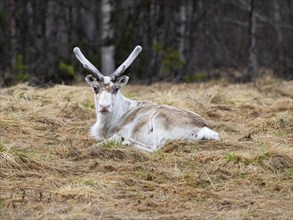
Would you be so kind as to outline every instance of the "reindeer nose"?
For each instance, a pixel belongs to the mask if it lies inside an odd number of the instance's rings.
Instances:
[[[110,104],[108,103],[104,103],[106,104],[99,104],[99,107],[102,109],[106,109],[110,108]]]

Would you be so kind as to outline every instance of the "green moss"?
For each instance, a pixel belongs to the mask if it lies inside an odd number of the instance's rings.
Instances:
[[[235,155],[236,154],[232,152],[230,153],[226,153],[224,156],[225,159],[229,162],[239,162],[240,161],[240,157]]]
[[[0,142],[0,152],[4,152],[7,151],[7,150],[3,143]]]
[[[66,74],[67,75],[74,76],[74,67],[72,65],[64,63],[65,62],[60,62],[58,68],[61,72]]]
[[[153,51],[154,51],[162,56],[162,72],[165,74],[167,74],[171,72],[171,70],[178,70],[182,69],[185,64],[185,62],[182,58],[181,54],[180,54],[179,50],[178,50],[171,48],[163,48],[159,43],[155,43],[153,46]]]
[[[244,173],[240,173],[239,176],[241,179],[245,179],[247,176],[248,175]]]
[[[3,207],[4,209],[4,204],[5,200],[4,199],[0,199],[0,211]]]
[[[117,141],[112,141],[108,140],[106,141],[102,141],[104,142],[100,143],[100,146],[104,148],[110,148],[108,149],[118,148],[122,146],[121,142]]]
[[[28,157],[27,156],[24,152],[14,149],[11,148],[7,148],[4,144],[0,142],[0,153],[3,152],[8,152],[13,155],[17,156],[19,158],[24,161],[26,161]]]
[[[206,81],[208,78],[208,74],[203,72],[204,73],[198,73],[185,75],[184,77],[184,81],[190,83],[195,82],[199,82]]]
[[[14,67],[16,71],[18,81],[25,81],[30,79],[31,78],[31,74],[30,74],[26,72],[27,70],[27,64],[26,66],[24,62],[23,55],[21,54],[17,54],[16,58],[16,62],[14,66]]]
[[[86,99],[83,103],[83,105],[85,108],[94,109],[95,107],[94,102],[91,101],[87,99],[87,101]]]

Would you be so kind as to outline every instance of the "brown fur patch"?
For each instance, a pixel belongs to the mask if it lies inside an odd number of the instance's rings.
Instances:
[[[179,126],[177,125],[188,126],[197,127],[201,128],[202,127],[207,126],[206,120],[200,116],[194,113],[178,109],[173,108],[168,106],[160,106],[158,109],[158,113],[157,115],[158,119],[161,118],[164,125],[166,129],[168,129],[173,126]]]
[[[135,126],[133,132],[136,133],[136,132],[140,132],[141,128],[147,123],[149,119],[145,118],[144,119],[138,122]]]
[[[174,116],[171,118],[170,116],[172,115],[169,115],[165,112],[164,111],[160,111],[157,115],[158,119],[161,121],[167,131],[171,126],[173,121],[172,122],[172,118],[176,118]]]
[[[133,121],[140,113],[146,112],[152,109],[153,108],[155,107],[152,105],[148,105],[146,106],[142,106],[135,109],[128,115],[127,116],[124,122],[124,124],[128,124],[128,123]]]

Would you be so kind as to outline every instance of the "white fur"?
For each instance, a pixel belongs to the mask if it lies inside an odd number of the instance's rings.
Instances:
[[[108,76],[106,76],[102,79],[105,81],[102,81],[106,84],[109,84],[111,82],[111,78]]]
[[[111,111],[112,103],[111,99],[112,99],[111,93],[110,93],[106,91],[102,91],[100,95],[98,105],[98,109],[100,110],[104,108],[106,108],[110,111]]]
[[[130,145],[148,152],[152,152],[156,151],[167,141],[180,139],[187,140],[192,140],[196,141],[204,139],[210,139],[219,140],[219,136],[218,133],[206,127],[199,128],[195,126],[193,127],[186,126],[183,124],[174,124],[168,131],[160,122],[160,117],[155,110],[161,105],[146,104],[136,101],[131,100],[126,98],[119,92],[115,97],[112,104],[112,111],[107,114],[103,114],[97,111],[97,121],[91,129],[91,134],[95,139],[100,141],[104,140],[108,141],[109,140],[121,141],[124,145]],[[130,114],[137,109],[145,106],[146,110],[137,115],[132,121],[125,123],[124,120]],[[135,132],[135,127],[143,121],[148,121],[141,128],[139,132]],[[165,106],[165,108],[175,109],[173,107]],[[179,117],[181,116],[175,115],[173,117]],[[116,131],[117,127],[121,128],[117,131]],[[197,114],[191,113],[197,116]]]
[[[220,139],[219,138],[219,134],[216,132],[212,130],[207,127],[204,127],[202,128],[198,131],[197,136],[199,140],[204,139],[208,139],[208,140],[212,139],[217,140],[219,141]]]

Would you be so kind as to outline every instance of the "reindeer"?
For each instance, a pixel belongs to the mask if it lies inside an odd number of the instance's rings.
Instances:
[[[77,58],[82,64],[84,68],[94,74],[85,76],[86,82],[90,85],[94,93],[94,97],[96,116],[97,120],[90,130],[91,135],[98,141],[118,141],[126,145],[131,145],[139,149],[149,152],[155,152],[167,141],[179,139],[190,140],[195,140],[210,139],[219,140],[219,134],[207,127],[207,123],[205,119],[199,115],[193,112],[165,105],[161,105],[148,102],[131,100],[123,96],[120,89],[127,84],[129,77],[122,74],[131,64],[142,50],[141,46],[137,46],[125,61],[109,76],[105,76],[92,64],[87,60],[78,47],[73,50]]]

